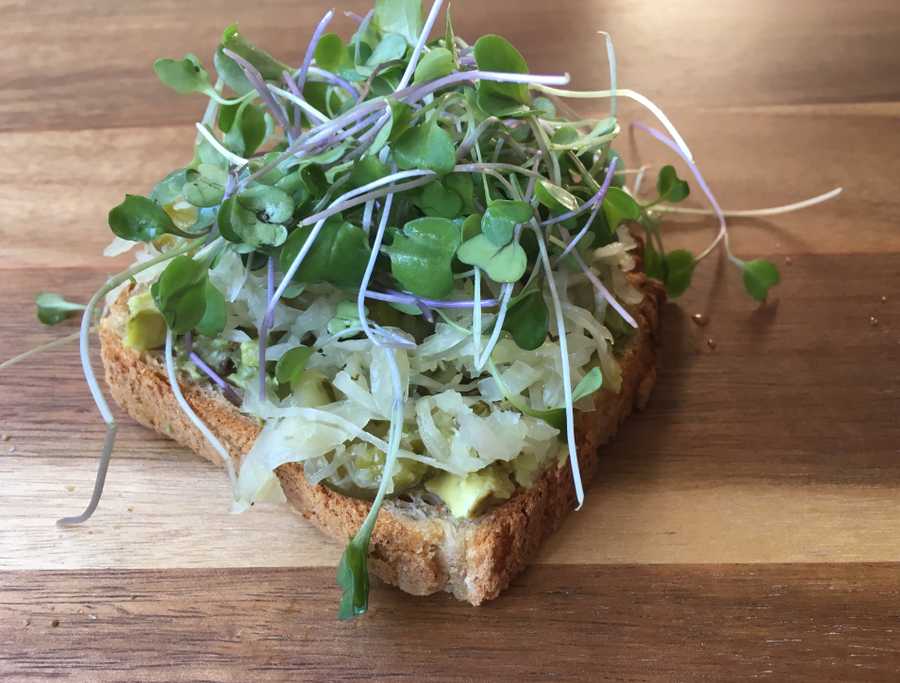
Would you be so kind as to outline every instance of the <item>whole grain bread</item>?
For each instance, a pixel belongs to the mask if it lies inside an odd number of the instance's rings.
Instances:
[[[533,486],[519,491],[504,503],[473,520],[454,519],[442,506],[389,499],[380,512],[370,543],[370,568],[379,578],[417,596],[445,590],[475,606],[498,595],[535,556],[543,540],[557,529],[575,503],[571,470],[567,462],[549,467]],[[122,332],[128,316],[126,291],[108,310],[99,327],[106,380],[116,402],[138,422],[165,435],[213,462],[220,462],[219,456],[179,408],[170,388],[161,356],[153,352],[139,352],[122,345]],[[656,352],[660,307],[666,295],[660,284],[635,271],[627,277],[644,295],[643,301],[630,310],[640,325],[619,356],[623,379],[620,393],[602,390],[595,395],[595,411],[576,413],[577,446],[583,481],[589,482],[596,472],[598,448],[612,438],[622,421],[635,409],[645,405],[656,379]],[[369,510],[370,502],[341,495],[327,486],[308,483],[301,464],[288,463],[276,470],[284,491],[293,508],[327,534],[342,543],[355,533]],[[213,385],[179,379],[186,400],[237,461],[250,450],[261,427],[259,421],[238,411]]]

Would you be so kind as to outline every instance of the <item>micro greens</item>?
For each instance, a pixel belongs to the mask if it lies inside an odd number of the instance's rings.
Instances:
[[[565,432],[579,508],[584,498],[574,431],[574,403],[602,388],[600,368],[591,369],[573,388],[564,313],[572,286],[590,283],[599,315],[612,306],[625,326],[638,323],[616,296],[615,280],[591,250],[617,243],[622,229],[644,229],[644,269],[675,297],[687,289],[696,266],[722,242],[729,260],[741,269],[745,288],[754,299],[763,300],[780,279],[776,267],[763,259],[744,261],[731,254],[724,213],[704,181],[684,140],[663,112],[643,95],[617,86],[614,46],[603,32],[610,66],[610,89],[584,92],[563,90],[569,76],[532,75],[522,54],[500,35],[486,35],[471,46],[454,34],[449,13],[441,37],[430,38],[443,2],[436,0],[424,20],[420,0],[378,0],[348,41],[325,31],[334,13],[328,11],[316,27],[297,70],[252,44],[234,25],[226,29],[214,54],[215,86],[197,56],[157,60],[153,67],[162,82],[177,92],[208,97],[191,163],[163,178],[148,196],[129,195],[109,212],[109,227],[120,239],[146,243],[152,257],[116,277],[94,294],[84,311],[81,330],[82,365],[89,388],[108,429],[92,498],[84,514],[59,521],[63,526],[86,521],[98,504],[115,437],[116,424],[94,377],[87,346],[93,311],[107,293],[147,268],[169,262],[149,288],[166,325],[165,366],[175,399],[236,478],[230,454],[188,405],[179,386],[174,361],[175,344],[233,401],[238,393],[190,348],[192,339],[221,337],[228,324],[233,293],[265,266],[265,298],[253,312],[258,345],[259,385],[245,387],[251,398],[266,402],[275,390],[282,397],[304,377],[313,352],[336,340],[364,335],[375,353],[385,353],[391,378],[390,428],[379,489],[367,516],[346,549],[337,573],[342,590],[341,619],[365,612],[369,586],[367,555],[379,510],[391,484],[410,390],[402,382],[396,355],[436,326],[435,316],[470,335],[475,374],[485,367],[512,408],[547,421]],[[689,196],[689,187],[670,165],[659,170],[654,200],[642,205],[636,192],[645,169],[640,170],[632,193],[624,187],[625,169],[611,145],[618,132],[616,97],[635,99],[659,120],[667,133],[636,124],[685,160],[721,225],[715,241],[696,257],[684,250],[665,252],[656,212],[692,210],[671,206]],[[555,342],[564,397],[563,407],[539,410],[504,386],[493,355],[503,335],[528,352]],[[275,314],[309,306],[309,294],[330,287],[345,294],[324,336],[290,350],[274,364],[265,362],[269,339],[279,340]],[[610,99],[610,115],[573,121],[557,113],[564,106],[546,97]],[[223,292],[213,286],[208,269],[227,253],[243,262],[243,274]],[[49,325],[82,308],[48,293],[38,297],[38,316]],[[471,311],[471,327],[463,328],[445,314],[450,309]]]
[[[68,301],[60,295],[55,293],[42,292],[36,296],[37,315],[38,319],[45,325],[54,325],[68,318],[75,313],[86,309],[86,305]]]

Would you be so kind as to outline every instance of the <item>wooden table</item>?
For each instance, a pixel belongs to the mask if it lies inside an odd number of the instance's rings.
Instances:
[[[664,363],[652,402],[602,454],[602,470],[585,504],[503,597],[476,610],[442,595],[418,600],[377,584],[366,619],[337,623],[334,569],[340,550],[283,508],[230,516],[224,474],[126,420],[101,507],[90,525],[60,532],[52,521],[81,509],[88,497],[103,429],[81,378],[74,343],[0,373],[0,507],[0,679],[291,681],[351,677],[565,678],[629,680],[898,680],[900,669],[900,198],[900,5],[894,1],[579,2],[567,0],[497,3],[456,0],[456,30],[467,37],[497,30],[522,48],[535,72],[571,71],[575,88],[607,87],[605,54],[595,29],[607,29],[617,41],[621,86],[641,90],[663,106],[687,138],[723,207],[748,208],[784,204],[843,185],[841,198],[805,212],[733,223],[734,250],[747,257],[766,256],[780,263],[784,280],[770,304],[759,309],[743,294],[737,274],[713,258],[699,269],[691,292],[665,308]],[[47,330],[34,321],[32,298],[46,288],[82,300],[125,261],[104,259],[106,211],[128,191],[144,191],[162,174],[187,160],[201,101],[164,91],[149,68],[156,55],[210,54],[222,26],[238,18],[247,35],[296,62],[326,3],[290,1],[29,3],[3,3],[0,74],[0,358],[74,331],[74,323]],[[700,250],[714,234],[713,220],[671,220],[666,242]],[[622,139],[629,166],[670,159],[651,139]],[[709,314],[709,327],[695,327],[690,315]],[[364,13],[366,4],[355,0],[345,8]]]

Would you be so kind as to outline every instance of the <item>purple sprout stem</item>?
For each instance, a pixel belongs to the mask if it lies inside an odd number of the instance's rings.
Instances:
[[[602,207],[602,202],[607,192],[613,178],[618,159],[614,156],[610,163],[602,185],[597,193],[595,203],[595,207],[590,217],[584,226],[569,243],[557,259],[556,263],[559,264],[564,257],[572,251],[587,233],[596,217]]]
[[[260,73],[252,64],[242,57],[229,49],[226,48],[222,51],[239,65],[247,78],[257,91],[262,99],[278,122],[287,133],[291,130],[286,114],[284,110],[271,93]]]
[[[237,390],[228,383],[218,374],[195,352],[191,351],[188,355],[191,362],[213,382],[221,389],[225,397],[231,402],[236,405],[241,405],[242,399]]]
[[[316,76],[320,78],[324,81],[341,88],[350,94],[356,103],[359,99],[359,93],[351,83],[330,71],[311,65],[308,69],[308,76]]]
[[[258,348],[259,354],[258,358],[259,370],[259,394],[260,400],[263,400],[266,394],[266,351],[268,332],[271,327],[274,316],[274,306],[269,304],[272,302],[274,291],[274,281],[275,275],[274,256],[269,256],[267,263],[266,286],[267,306],[258,329]]]
[[[715,249],[719,242],[724,241],[727,257],[738,267],[743,268],[743,263],[731,253],[726,221],[724,213],[704,179],[697,166],[682,150],[671,137],[656,129],[639,122],[635,122],[630,125],[647,133],[674,151],[685,163],[691,171],[701,189],[710,203],[719,221],[719,231],[713,243],[697,256],[696,261],[700,261]]]
[[[297,104],[293,104],[293,110],[295,118],[295,121],[291,128],[291,133],[294,138],[298,137],[302,132],[301,125],[301,109]],[[284,71],[282,76],[290,92],[299,99],[302,99],[302,94],[288,71]]]
[[[326,28],[330,22],[334,14],[334,10],[328,10],[318,24],[307,47],[303,62],[296,76],[296,85],[301,92],[305,84],[309,67],[313,59],[316,48]]]

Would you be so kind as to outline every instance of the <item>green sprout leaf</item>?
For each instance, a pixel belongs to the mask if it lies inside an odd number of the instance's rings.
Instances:
[[[179,94],[202,93],[211,90],[209,75],[196,56],[188,53],[182,60],[166,59],[157,59],[153,66],[155,73],[163,84],[173,89]]]
[[[693,255],[685,250],[674,250],[666,254],[664,259],[666,274],[664,282],[667,294],[670,298],[676,298],[682,295],[690,285],[696,262]]]
[[[481,226],[482,233],[497,246],[507,245],[512,239],[515,226],[529,220],[534,215],[531,206],[527,203],[522,201],[502,200],[493,200],[486,210],[482,219]]]
[[[533,350],[539,348],[544,342],[547,336],[549,327],[549,313],[541,291],[536,288],[531,288],[518,297],[518,300],[509,307],[503,327],[504,330],[509,331],[516,344],[523,350]]]
[[[744,287],[751,297],[759,301],[766,301],[769,289],[780,282],[780,274],[776,266],[770,261],[763,259],[757,259],[742,263]]]
[[[313,352],[312,348],[306,346],[300,345],[288,351],[277,361],[275,369],[275,375],[277,382],[281,385],[288,385],[293,384],[299,381]]]
[[[610,231],[614,233],[620,224],[625,221],[637,221],[641,214],[641,210],[640,206],[630,195],[620,188],[616,187],[610,187],[607,192],[604,198],[602,207]]]
[[[452,171],[456,160],[455,148],[450,136],[433,120],[408,129],[395,142],[393,148],[393,156],[399,168],[404,170],[417,169],[429,169],[442,176]]]
[[[452,73],[456,67],[452,53],[447,48],[435,47],[420,60],[415,70],[413,82],[418,83],[432,81]]]
[[[40,322],[46,325],[54,325],[66,319],[75,313],[85,310],[87,306],[77,303],[68,301],[59,294],[46,292],[42,292],[36,296],[37,316]]]
[[[334,33],[329,33],[322,36],[316,47],[314,55],[315,61],[317,65],[324,69],[337,72],[344,63],[346,58],[346,50],[343,41],[340,36]]]
[[[673,203],[679,202],[688,197],[690,191],[688,183],[678,177],[674,167],[670,165],[666,165],[660,171],[657,180],[657,189],[659,196],[659,201]]]
[[[375,0],[374,23],[380,28],[383,33],[392,33],[401,35],[409,46],[414,46],[423,28],[423,24],[421,8],[421,0]]]
[[[443,181],[445,187],[453,191],[459,196],[462,201],[462,211],[469,214],[476,212],[474,185],[471,174],[465,173],[452,173],[445,177]]]
[[[227,320],[227,306],[224,297],[218,289],[207,280],[205,290],[205,309],[202,317],[196,326],[197,332],[204,336],[214,338],[219,336],[224,330]]]
[[[382,64],[396,60],[402,59],[407,49],[407,43],[405,38],[397,33],[386,33],[367,59],[365,65],[367,68],[363,72],[367,71],[370,73],[377,67]]]
[[[516,282],[523,276],[527,267],[527,255],[524,249],[517,243],[511,242],[505,246],[498,246],[483,234],[478,234],[461,245],[456,256],[461,262],[481,268],[494,282],[507,283]]]
[[[290,196],[285,192],[277,188],[264,185],[257,185],[244,191],[237,195],[238,204],[247,210],[254,213],[260,221],[272,224],[280,224],[289,221],[293,215],[294,204]]]
[[[438,179],[422,188],[420,192],[413,199],[414,203],[428,216],[435,216],[449,219],[458,216],[463,206],[462,200],[456,192],[448,189]]]
[[[173,221],[163,208],[150,199],[139,195],[126,195],[125,200],[109,212],[108,217],[109,226],[114,234],[124,239],[143,242],[149,242],[157,239],[165,234],[171,234],[189,238],[197,236],[179,230]]]
[[[391,271],[402,287],[416,296],[439,299],[449,295],[453,288],[452,261],[461,241],[460,228],[449,219],[434,217],[426,217],[407,222],[402,231],[396,234],[392,245],[384,249],[391,259]]]
[[[603,379],[601,371],[599,367],[594,367],[586,374],[573,390],[573,403],[597,391],[602,387]]]
[[[228,173],[222,168],[215,165],[202,163],[195,169],[188,169],[184,175],[185,182],[182,187],[183,197],[191,204],[197,207],[212,207],[217,206],[222,202]]]
[[[327,220],[319,234],[294,277],[294,281],[300,283],[310,283],[327,282],[339,287],[357,287],[361,281],[371,252],[366,233],[360,228],[345,221],[338,215]],[[282,271],[287,271],[310,235],[313,227],[307,226],[292,232],[282,248],[280,256],[280,266]]]
[[[515,116],[528,112],[527,106],[531,101],[527,85],[514,83],[500,83],[488,81],[480,81],[476,84],[477,100],[479,107],[487,113],[499,116]],[[527,63],[519,51],[505,39],[497,35],[485,35],[478,39],[474,46],[474,54],[479,70],[524,74],[528,73]]]
[[[265,140],[267,126],[263,108],[252,104],[248,100],[236,105],[224,105],[221,110],[219,122],[221,129],[223,113],[228,127],[225,131],[224,144],[228,149],[238,155],[246,157],[252,155]],[[226,110],[231,107],[235,107],[234,114],[225,114]],[[228,119],[233,116],[230,122]]]
[[[228,241],[239,244],[244,244],[254,249],[263,246],[280,246],[287,238],[287,230],[283,225],[270,223],[260,220],[254,211],[246,208],[238,200],[238,196],[232,196],[223,202],[218,213],[218,225],[222,236]]]
[[[167,326],[176,334],[183,334],[193,329],[204,318],[207,296],[208,265],[204,262],[198,262],[187,256],[181,255],[174,258],[151,287],[151,294],[158,309],[166,321]]]
[[[393,98],[388,99],[391,115],[391,119],[389,123],[390,129],[388,141],[392,143],[396,142],[405,132],[409,130],[413,112],[412,107]]]
[[[354,164],[349,175],[349,184],[350,188],[357,188],[375,181],[389,174],[389,168],[375,156],[367,156]]]
[[[280,81],[282,72],[291,70],[289,66],[277,60],[268,53],[253,45],[239,32],[237,24],[233,24],[223,31],[222,41],[214,56],[214,62],[217,72],[228,86],[241,96],[253,89],[239,65],[225,54],[223,50],[228,49],[244,58],[257,69],[265,80],[274,81]]]
[[[563,188],[547,180],[541,179],[535,186],[535,196],[541,204],[553,211],[559,213],[576,210],[579,205],[578,199],[573,195]]]
[[[372,524],[361,527],[354,538],[350,540],[340,560],[337,571],[337,583],[343,590],[338,615],[340,620],[347,620],[363,614],[368,610],[369,580],[367,561],[369,544],[374,522]]]

